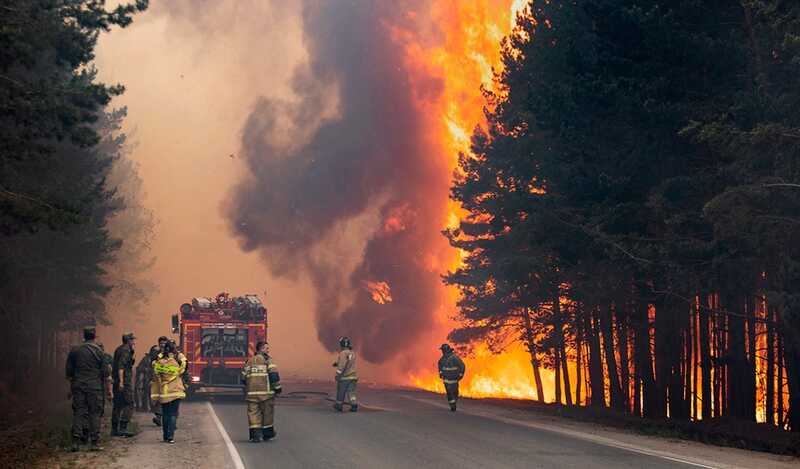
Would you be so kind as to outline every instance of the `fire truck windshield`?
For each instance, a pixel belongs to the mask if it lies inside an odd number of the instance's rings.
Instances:
[[[202,356],[209,357],[246,357],[248,348],[248,329],[244,328],[202,328],[201,352]]]

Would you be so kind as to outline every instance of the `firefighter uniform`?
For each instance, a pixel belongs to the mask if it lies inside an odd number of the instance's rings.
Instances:
[[[104,397],[103,388],[110,376],[111,370],[105,358],[105,354],[101,347],[91,339],[79,346],[73,347],[68,354],[65,367],[66,375],[70,382],[70,390],[72,398],[73,420],[72,425],[73,449],[77,449],[77,443],[82,440],[86,429],[93,448],[99,448],[100,424],[104,403]],[[90,331],[94,328],[85,328]]]
[[[459,396],[459,382],[463,377],[465,370],[465,366],[463,362],[450,347],[442,347],[443,355],[438,362],[438,368],[440,377],[443,381],[449,405],[452,411],[456,410],[457,401]]]
[[[185,388],[182,377],[187,365],[187,360],[181,352],[169,353],[165,352],[159,353],[153,364],[153,372],[154,378],[151,385],[151,400],[160,404],[163,412],[162,427],[164,441],[172,443],[176,427],[180,401],[186,397]]]
[[[113,391],[113,402],[111,423],[112,425],[112,435],[126,436],[130,436],[127,430],[127,427],[132,415],[134,401],[133,370],[134,360],[134,351],[130,345],[126,342],[118,347],[115,351],[113,359],[112,375],[114,384]],[[122,381],[120,382],[119,372],[122,371]],[[126,337],[134,338],[132,333],[125,336]]]
[[[341,411],[344,403],[350,405],[350,411],[356,411],[358,406],[356,394],[357,381],[358,379],[356,368],[356,356],[352,349],[348,348],[344,348],[339,353],[337,360],[334,364],[336,368],[336,381],[337,385],[336,402],[334,406],[336,410]]]
[[[281,392],[280,378],[277,367],[269,356],[262,352],[258,352],[249,359],[242,370],[242,378],[245,384],[249,428],[251,441],[269,440],[276,435],[274,427],[274,415],[275,395]]]
[[[147,357],[148,365],[150,372],[150,381],[147,385],[149,388],[147,392],[148,397],[152,395],[151,390],[155,379],[155,375],[153,372],[153,365],[162,351],[162,346],[158,345],[153,345],[150,350]],[[158,426],[161,426],[162,420],[162,411],[160,403],[158,401],[151,399],[149,403],[151,411],[153,412],[154,416],[152,422]],[[159,345],[163,337],[164,342],[166,342],[166,338],[162,336],[159,340]]]

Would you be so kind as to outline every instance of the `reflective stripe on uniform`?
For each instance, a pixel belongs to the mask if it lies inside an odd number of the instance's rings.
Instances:
[[[444,379],[443,382],[447,384],[452,384],[460,382],[458,381],[460,380],[456,380]]]
[[[254,373],[249,373],[249,374],[245,376],[249,377],[264,377],[268,375],[268,373],[258,373],[252,372]]]
[[[447,371],[456,371],[460,368],[456,367],[442,367],[442,370]]]
[[[272,392],[268,391],[251,391],[246,393],[248,394],[246,395],[268,395],[273,394]]]
[[[357,377],[347,376],[343,376],[345,377],[339,377],[339,380],[342,381],[357,380]]]

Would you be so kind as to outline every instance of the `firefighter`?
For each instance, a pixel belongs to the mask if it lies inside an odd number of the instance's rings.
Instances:
[[[84,344],[71,348],[67,358],[65,369],[67,378],[70,382],[70,393],[72,401],[73,416],[72,429],[72,451],[78,451],[86,428],[91,450],[95,451],[103,449],[99,446],[101,416],[103,412],[104,401],[103,388],[110,399],[111,394],[110,369],[103,350],[96,342],[96,327],[90,326],[83,329]]]
[[[166,336],[159,336],[157,345],[154,345],[150,350],[149,357],[151,373],[151,381],[150,385],[152,389],[155,376],[152,372],[153,363],[157,360],[159,354],[163,352],[168,340]],[[151,408],[154,414],[152,421],[157,426],[161,426],[162,422],[162,412],[160,404],[158,402],[151,399]]]
[[[257,442],[270,440],[276,436],[276,432],[274,428],[274,414],[275,396],[282,392],[278,370],[268,353],[267,342],[259,341],[256,345],[255,355],[248,360],[242,371],[242,381],[245,385],[250,441]]]
[[[112,371],[113,385],[113,402],[111,424],[111,436],[129,437],[134,435],[128,431],[128,424],[131,419],[134,401],[133,372],[133,367],[135,360],[135,337],[133,333],[127,333],[122,336],[122,344],[118,346],[114,353]]]
[[[358,408],[356,393],[357,380],[358,380],[356,369],[356,356],[352,349],[352,341],[347,337],[343,337],[339,339],[340,350],[337,361],[332,364],[337,369],[335,379],[337,384],[336,401],[333,407],[337,411],[342,412],[345,401],[350,407],[350,412],[356,412]]]
[[[153,363],[153,370],[154,378],[151,387],[151,399],[161,405],[162,419],[163,441],[169,443],[174,443],[174,437],[181,400],[186,397],[184,384],[181,376],[185,371],[187,364],[185,356],[177,350],[177,346],[173,340],[169,340],[166,344]]]
[[[438,362],[439,376],[443,381],[451,411],[455,412],[459,395],[459,382],[463,377],[465,370],[465,366],[463,362],[455,353],[448,343],[444,343],[440,348],[442,355]]]

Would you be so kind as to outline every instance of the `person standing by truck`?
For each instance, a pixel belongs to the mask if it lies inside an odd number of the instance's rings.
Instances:
[[[151,391],[151,399],[159,403],[161,407],[163,418],[162,422],[163,440],[168,443],[174,443],[174,437],[181,400],[186,397],[184,384],[181,377],[187,366],[186,358],[177,351],[177,345],[171,340],[166,343],[164,349],[153,363],[154,379]]]
[[[439,375],[443,382],[451,411],[455,412],[459,395],[459,381],[463,378],[465,371],[465,366],[463,362],[455,353],[455,352],[449,344],[445,343],[440,348],[442,355],[438,362],[438,367]]]
[[[135,347],[135,337],[133,333],[127,333],[122,336],[122,343],[114,352],[112,371],[113,383],[113,402],[111,422],[112,427],[111,436],[129,437],[134,435],[127,430],[132,414],[134,399],[133,371]]]
[[[268,353],[267,342],[259,341],[256,345],[256,352],[246,363],[242,371],[242,380],[245,385],[250,441],[257,442],[270,440],[276,436],[276,432],[274,428],[274,413],[275,397],[282,392],[278,370]]]
[[[83,329],[84,344],[71,348],[66,361],[65,372],[67,378],[70,382],[70,396],[72,400],[73,417],[72,426],[72,451],[78,451],[86,429],[90,443],[90,449],[95,451],[103,449],[99,446],[100,432],[100,424],[104,403],[103,390],[110,398],[111,394],[110,367],[106,360],[104,350],[95,342],[96,336],[95,326],[88,326]]]
[[[335,378],[337,385],[336,401],[334,405],[334,409],[339,412],[343,411],[343,404],[346,402],[350,407],[350,412],[356,412],[358,408],[356,393],[357,380],[358,380],[356,368],[356,356],[352,348],[352,341],[347,337],[343,337],[339,339],[340,351],[336,362],[332,363],[336,370],[336,374]]]

